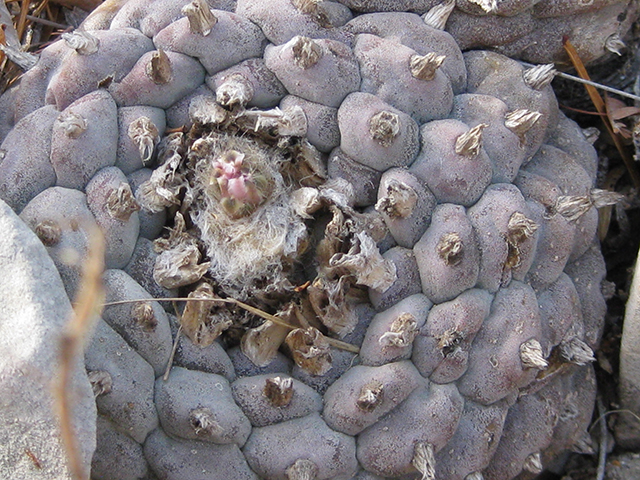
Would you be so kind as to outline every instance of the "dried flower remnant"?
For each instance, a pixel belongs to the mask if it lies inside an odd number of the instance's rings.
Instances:
[[[297,36],[291,40],[294,63],[300,68],[305,70],[317,64],[323,55],[322,47],[315,41],[309,37]]]
[[[223,123],[228,119],[229,112],[225,109],[210,96],[204,95],[199,95],[192,99],[189,105],[189,116],[194,123],[201,125],[218,125]]]
[[[151,161],[154,151],[156,145],[160,139],[158,130],[155,124],[147,117],[143,116],[130,123],[128,130],[128,136],[138,148],[143,165],[147,165]]]
[[[424,442],[419,442],[415,444],[414,451],[414,455],[411,463],[422,475],[421,480],[435,480],[435,450],[433,444]]]
[[[135,323],[140,326],[147,331],[153,331],[157,327],[158,321],[156,317],[151,303],[147,302],[141,302],[133,306],[131,315]]]
[[[324,336],[320,331],[313,327],[309,327],[305,329],[298,328],[291,331],[286,337],[285,342],[291,351],[293,359],[300,368],[312,375],[319,376],[326,374],[332,367],[331,363],[332,359],[329,344]]]
[[[524,143],[525,135],[538,121],[542,117],[542,113],[525,109],[519,109],[508,112],[505,116],[505,121],[504,123],[506,127],[517,135],[520,139],[521,143]]]
[[[285,474],[288,480],[316,480],[318,475],[319,469],[315,463],[310,460],[306,459],[298,459],[290,466],[285,470]]]
[[[153,277],[158,284],[170,289],[192,284],[200,280],[210,267],[209,261],[200,264],[201,256],[196,239],[185,231],[185,222],[181,213],[177,212],[174,219],[174,228],[170,229],[170,234],[168,238],[160,238],[154,241],[154,248],[159,254],[156,260]]]
[[[543,467],[540,452],[529,454],[526,458],[523,465],[523,469],[535,475],[539,474],[543,471]]]
[[[319,151],[306,139],[302,139],[293,146],[292,150],[294,157],[292,161],[283,165],[282,174],[291,181],[295,185],[299,185],[303,187],[319,187],[327,181],[327,176],[326,167]],[[307,127],[305,118],[305,133]]]
[[[248,110],[242,113],[236,120],[244,129],[267,134],[270,136],[275,135],[281,137],[293,136],[294,137],[303,137],[306,135],[308,126],[307,119],[302,108],[297,105],[291,108],[286,108],[283,110],[277,107],[273,109],[265,111],[257,110]]]
[[[194,344],[203,348],[211,344],[226,330],[233,324],[230,312],[226,309],[226,305],[221,307],[217,306],[213,302],[199,301],[204,299],[213,299],[217,298],[213,291],[213,289],[209,283],[203,282],[192,292],[188,295],[188,299],[193,299],[198,301],[191,301],[187,300],[185,308],[180,319],[181,324],[185,332]]]
[[[419,80],[430,81],[434,79],[438,70],[446,58],[446,55],[439,55],[434,52],[430,52],[423,56],[419,55],[413,55],[410,59],[410,64],[409,66],[412,76]]]
[[[584,341],[576,337],[573,337],[560,343],[559,350],[561,357],[568,362],[581,366],[583,366],[595,361],[594,352]]]
[[[392,218],[405,218],[412,214],[418,200],[418,196],[415,190],[411,186],[392,178],[388,183],[386,189],[386,194],[378,200],[375,206],[376,210]]]
[[[216,90],[216,101],[221,105],[228,107],[232,107],[237,105],[243,107],[249,102],[250,102],[254,95],[254,89],[250,82],[242,75],[238,73],[237,74],[233,74],[226,78]]]
[[[124,222],[128,221],[133,213],[138,211],[142,208],[135,198],[128,183],[124,182],[116,189],[113,189],[107,198],[105,206],[106,210],[112,218],[114,218]]]
[[[497,10],[498,0],[468,0],[470,3],[478,5],[485,13],[489,14],[496,11]]]
[[[257,366],[262,367],[268,365],[275,357],[279,348],[285,340],[290,330],[284,326],[278,325],[268,319],[260,326],[247,330],[241,340],[241,351]]]
[[[88,378],[92,388],[95,398],[101,395],[105,395],[111,392],[112,388],[113,382],[111,375],[106,371],[97,370],[88,372]]]
[[[184,135],[180,132],[168,134],[160,143],[158,147],[158,158],[160,162],[160,166],[153,171],[149,180],[140,185],[136,193],[137,199],[143,208],[152,212],[159,212],[168,207],[179,204],[179,195],[184,186],[185,182],[181,174],[177,173],[182,161]]]
[[[576,221],[591,209],[591,207],[600,208],[618,203],[624,199],[624,196],[615,192],[597,189],[592,189],[587,195],[581,196],[576,195],[560,196],[557,199],[554,211],[564,217],[569,221]]]
[[[417,322],[413,315],[405,312],[399,315],[391,324],[389,331],[385,332],[379,339],[379,343],[383,348],[388,347],[406,347],[412,344],[418,333]]]
[[[56,245],[60,242],[62,234],[62,230],[58,223],[52,220],[44,220],[36,225],[35,232],[38,237],[41,241],[46,247],[51,247]]]
[[[150,79],[155,83],[159,85],[166,84],[170,82],[173,76],[173,69],[171,63],[171,61],[163,49],[159,49],[154,52],[146,66],[145,72]]]
[[[60,37],[64,40],[68,47],[73,49],[80,55],[90,55],[95,53],[98,51],[100,42],[96,37],[83,30],[76,30],[71,33],[63,33]]]
[[[400,120],[398,115],[392,112],[386,111],[381,111],[372,116],[369,121],[369,131],[372,138],[380,143],[384,147],[389,147],[400,132]]]
[[[322,203],[320,199],[320,193],[316,188],[310,187],[303,187],[296,190],[291,193],[291,202],[294,207],[294,211],[301,217],[307,219],[313,218],[312,214],[318,211],[322,207]]]
[[[348,278],[344,276],[331,280],[323,276],[318,276],[307,289],[309,300],[314,311],[324,325],[339,336],[344,336],[351,332],[357,323],[358,320],[353,310],[353,299],[349,294],[352,286]]]
[[[77,139],[83,132],[87,130],[88,125],[86,119],[80,115],[69,111],[64,111],[58,116],[57,121],[69,138]]]
[[[540,65],[530,68],[523,72],[523,79],[526,85],[535,90],[541,90],[551,83],[557,72],[555,69],[553,64],[548,64],[544,65]]]
[[[482,130],[489,125],[481,123],[462,134],[456,139],[455,146],[455,152],[459,155],[474,157],[478,155],[482,146]]]
[[[193,244],[182,244],[173,249],[162,252],[157,258],[155,264],[153,278],[160,285],[166,288],[171,289],[193,284],[202,278],[209,268],[210,264],[209,262],[200,263],[202,256],[197,246]]]
[[[455,328],[447,330],[437,337],[438,342],[437,344],[438,348],[441,352],[443,357],[446,357],[455,351],[457,347],[462,341],[464,337],[461,332]]]
[[[322,5],[323,0],[292,0],[292,3],[301,13],[309,15],[319,26],[326,28],[330,28],[332,27],[327,14],[323,8]]]
[[[538,229],[538,225],[533,221],[520,212],[514,212],[509,219],[507,229],[507,236],[506,240],[508,245],[508,250],[507,259],[505,263],[505,269],[518,268],[521,264],[521,256],[520,247],[527,239],[531,238]]]
[[[524,368],[532,368],[540,370],[546,369],[549,364],[544,358],[541,345],[537,339],[531,339],[521,343],[519,351],[521,361]]]
[[[464,252],[464,245],[460,236],[457,232],[451,232],[442,235],[436,247],[438,255],[442,258],[447,266],[455,266],[461,263]]]
[[[422,16],[422,18],[425,24],[439,30],[444,30],[447,21],[455,6],[455,0],[445,0],[445,1],[433,7]]]
[[[268,378],[265,381],[265,385],[263,389],[263,393],[274,407],[283,407],[289,405],[293,397],[294,390],[293,387],[293,379],[277,376],[278,377]]]
[[[218,21],[218,20],[210,9],[208,3],[204,0],[195,0],[181,8],[181,13],[188,18],[191,32],[203,36],[207,36]]]
[[[627,46],[618,33],[614,33],[608,37],[605,41],[604,46],[605,49],[619,56],[622,56],[622,51],[626,49]]]
[[[346,274],[354,276],[356,284],[367,286],[378,291],[383,292],[390,288],[397,279],[395,264],[383,258],[374,240],[365,232],[362,231],[355,234],[351,240],[351,247],[347,253],[337,253],[330,258],[329,262],[329,266],[337,270],[344,271]]]
[[[374,380],[366,384],[361,388],[360,393],[356,402],[356,406],[361,410],[368,413],[372,412],[375,408],[381,404],[384,398],[384,387],[382,383],[376,380]]]
[[[189,416],[189,422],[196,435],[203,436],[213,436],[223,434],[223,429],[217,421],[212,411],[207,408],[198,408],[190,411]]]

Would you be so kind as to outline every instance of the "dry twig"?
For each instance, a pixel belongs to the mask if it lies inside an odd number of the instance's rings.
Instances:
[[[79,358],[82,354],[86,339],[90,336],[95,319],[100,315],[104,298],[104,293],[101,279],[104,268],[104,238],[98,227],[90,230],[90,238],[88,255],[83,267],[83,277],[71,318],[65,327],[60,340],[60,374],[58,380],[54,385],[54,399],[60,423],[61,437],[67,453],[69,468],[74,479],[79,480],[86,477],[85,467],[80,456],[72,420],[72,374]]]

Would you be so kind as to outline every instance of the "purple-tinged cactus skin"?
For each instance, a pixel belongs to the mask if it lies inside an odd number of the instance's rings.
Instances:
[[[525,39],[533,45],[536,27],[559,33],[587,18],[607,18],[622,2],[592,2],[590,9],[573,1],[405,0],[129,0],[116,11],[98,8],[77,31],[45,49],[20,83],[0,97],[0,196],[43,241],[72,299],[80,287],[80,268],[88,250],[88,231],[97,224],[106,239],[105,300],[136,302],[106,307],[87,346],[84,362],[96,397],[98,442],[93,461],[92,478],[304,480],[511,480],[538,473],[572,450],[584,448],[595,396],[594,354],[602,333],[605,305],[600,287],[606,271],[596,238],[598,208],[616,201],[611,194],[595,188],[597,154],[579,127],[560,112],[550,84],[555,71],[547,65],[529,68],[499,53],[464,49],[490,44],[505,52],[519,52]],[[535,44],[524,57],[543,59],[542,47]],[[581,47],[595,56],[600,36]],[[602,29],[621,32],[626,19]],[[174,306],[163,298],[177,296],[187,299]]]

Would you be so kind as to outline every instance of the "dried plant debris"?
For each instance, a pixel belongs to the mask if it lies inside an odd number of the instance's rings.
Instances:
[[[289,405],[292,399],[294,391],[293,388],[293,379],[276,376],[276,377],[266,379],[263,391],[264,394],[269,400],[273,406],[280,407]]]
[[[223,305],[205,301],[187,301],[181,316],[180,321],[184,331],[194,344],[203,347],[208,346],[233,324],[231,312]],[[201,300],[210,299],[214,300],[218,298],[214,293],[212,286],[208,283],[202,281],[195,290],[188,294],[188,298]]]
[[[358,320],[352,307],[366,300],[366,287],[385,292],[396,280],[395,265],[383,258],[372,235],[379,236],[381,221],[376,214],[362,214],[351,208],[349,184],[340,181],[324,184],[325,173],[318,152],[303,137],[306,132],[306,117],[299,107],[288,110],[245,110],[243,101],[232,101],[230,90],[220,102],[196,96],[188,109],[193,125],[188,133],[169,133],[158,145],[159,166],[136,193],[142,207],[153,212],[171,206],[175,208],[174,224],[166,236],[154,242],[158,254],[153,278],[165,288],[190,287],[189,299],[200,299],[187,302],[181,321],[184,331],[194,344],[206,347],[231,327],[245,330],[241,340],[242,351],[257,365],[266,365],[271,361],[286,338],[294,359],[307,371],[320,376],[330,368],[330,355],[320,330],[292,333],[292,329],[314,325],[341,338],[351,332]],[[269,321],[250,324],[238,322],[227,304],[216,305],[201,300],[229,296],[271,311],[291,299],[306,302],[311,308],[296,316],[286,315],[290,329]],[[320,239],[311,238],[308,220],[328,214],[332,217]],[[154,145],[153,130],[141,119],[134,130],[151,132],[140,151],[151,151]],[[300,266],[302,257],[314,260],[316,278],[308,277]],[[309,287],[296,291],[296,283],[308,282]],[[316,338],[309,347],[301,339],[307,339]],[[207,278],[194,289],[193,284]]]

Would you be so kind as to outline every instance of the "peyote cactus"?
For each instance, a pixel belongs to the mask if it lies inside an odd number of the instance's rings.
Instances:
[[[594,188],[598,156],[578,126],[559,111],[550,83],[554,73],[548,65],[527,69],[516,61],[488,50],[462,53],[453,37],[442,29],[450,2],[271,0],[133,0],[104,4],[80,28],[43,51],[37,64],[0,101],[11,108],[0,127],[0,195],[34,231],[48,249],[72,299],[80,283],[79,264],[87,250],[87,228],[96,223],[106,235],[106,301],[138,301],[105,307],[84,359],[97,404],[97,447],[93,456],[91,479],[413,479],[464,480],[528,478],[555,464],[565,451],[589,452],[591,448],[587,430],[595,398],[594,353],[600,338],[605,306],[600,287],[605,269],[596,238],[597,207],[616,202],[616,195]],[[177,315],[170,303],[153,300],[180,295],[191,299]],[[492,2],[458,2],[461,10],[475,11]],[[386,11],[392,3],[423,14]]]

